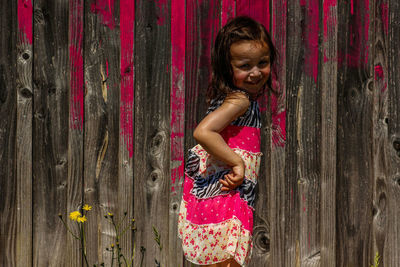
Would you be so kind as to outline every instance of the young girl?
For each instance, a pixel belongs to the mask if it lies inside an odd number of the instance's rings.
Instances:
[[[252,248],[253,215],[255,195],[255,187],[257,182],[261,156],[260,147],[260,112],[256,100],[263,92],[266,87],[271,87],[270,72],[276,53],[270,37],[264,26],[248,17],[237,17],[225,25],[218,33],[212,53],[212,80],[207,93],[210,106],[205,117],[194,130],[194,137],[199,144],[189,150],[185,171],[185,177],[183,197],[180,209],[178,225],[179,236],[182,240],[184,254],[187,260],[200,265],[213,266],[246,266],[250,259]]]

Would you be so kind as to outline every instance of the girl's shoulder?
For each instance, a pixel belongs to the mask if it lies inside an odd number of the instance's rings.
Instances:
[[[214,111],[224,103],[224,101],[228,101],[236,103],[240,105],[246,105],[244,113],[233,121],[232,120],[231,125],[240,126],[246,126],[258,128],[261,128],[261,114],[258,103],[257,101],[252,99],[242,91],[234,91],[227,95],[223,95],[212,100],[208,109],[206,114],[208,114]]]
[[[210,103],[207,113],[208,114],[215,110],[219,107],[225,102],[231,103],[231,104],[243,106],[243,108],[247,109],[250,107],[251,103],[249,94],[247,92],[240,90],[233,90],[233,91],[227,94],[221,95],[211,100]]]

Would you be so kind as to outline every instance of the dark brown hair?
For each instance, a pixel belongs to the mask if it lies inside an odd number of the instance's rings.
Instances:
[[[276,58],[276,50],[269,34],[263,25],[251,18],[246,16],[240,16],[231,20],[218,32],[211,55],[212,77],[207,92],[207,100],[208,104],[212,99],[225,95],[235,89],[233,82],[233,72],[230,61],[231,61],[230,48],[233,43],[245,40],[259,41],[268,45],[270,54],[270,59],[271,69]],[[270,89],[272,85],[271,74],[266,84]]]

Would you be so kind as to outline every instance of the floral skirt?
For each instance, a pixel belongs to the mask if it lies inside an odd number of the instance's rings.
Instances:
[[[235,189],[228,192],[220,191],[221,185],[218,180],[231,170],[226,164],[210,157],[201,146],[197,145],[189,151],[189,158],[186,165],[186,173],[183,191],[183,196],[180,208],[178,223],[178,234],[182,241],[183,252],[187,260],[196,264],[203,265],[213,264],[225,261],[232,258],[242,266],[247,266],[252,252],[252,237],[254,201],[255,188],[260,160],[261,153],[253,153],[239,149],[233,150],[241,156],[245,163],[245,179],[242,185]]]

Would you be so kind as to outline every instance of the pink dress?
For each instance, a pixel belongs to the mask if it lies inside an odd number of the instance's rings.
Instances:
[[[221,132],[222,137],[233,150],[242,157],[245,163],[245,178],[243,183],[237,188],[228,192],[221,191],[220,179],[231,170],[225,163],[214,158],[205,151],[201,145],[197,145],[189,150],[188,157],[185,168],[185,177],[182,202],[180,208],[178,223],[178,234],[181,239],[184,253],[187,260],[196,264],[205,265],[221,262],[233,257],[241,266],[247,266],[252,252],[253,217],[255,194],[255,188],[258,177],[261,157],[260,146],[260,131],[261,125],[260,112],[256,101],[252,101],[246,113],[234,121]],[[224,98],[212,101],[207,113],[212,112],[222,104]]]

